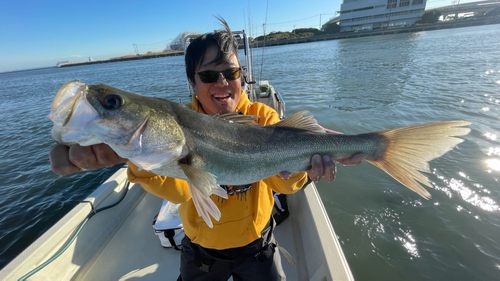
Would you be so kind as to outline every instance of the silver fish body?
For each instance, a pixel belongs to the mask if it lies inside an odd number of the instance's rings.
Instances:
[[[198,113],[174,102],[163,99],[141,96],[106,85],[86,85],[76,80],[64,85],[55,97],[49,118],[55,123],[51,135],[59,143],[87,145],[106,142],[120,157],[127,158],[139,167],[157,174],[187,180],[196,208],[208,225],[212,224],[208,213],[218,220],[221,214],[208,196],[212,194],[227,196],[219,185],[239,185],[251,183],[276,175],[283,171],[294,173],[309,170],[311,156],[315,154],[329,155],[334,159],[350,157],[361,151],[367,155],[366,160],[380,168],[404,185],[426,198],[431,196],[417,181],[432,188],[430,181],[418,171],[429,172],[428,161],[440,156],[464,140],[454,137],[467,134],[471,129],[461,127],[471,123],[463,121],[452,121],[431,123],[357,135],[327,134],[312,116],[303,116],[308,112],[299,112],[276,124],[262,127],[239,124],[249,121],[246,116],[232,116],[227,118],[236,122],[227,121],[225,116],[211,116]]]

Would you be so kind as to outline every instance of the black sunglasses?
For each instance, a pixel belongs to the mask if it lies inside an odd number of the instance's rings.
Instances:
[[[221,71],[215,71],[211,70],[203,71],[195,73],[196,75],[197,73],[200,78],[200,80],[204,83],[213,83],[217,81],[219,77],[219,74],[222,73],[224,78],[227,80],[235,80],[239,78],[241,73],[241,68],[229,68]]]

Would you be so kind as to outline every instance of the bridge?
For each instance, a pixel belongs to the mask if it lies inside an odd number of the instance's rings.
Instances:
[[[426,9],[426,12],[435,10],[440,12],[444,19],[451,16],[457,20],[459,14],[469,14],[473,13],[475,17],[476,16],[483,15],[492,11],[496,8],[500,7],[500,0],[490,0],[474,2],[464,3],[460,3],[460,0],[458,0],[453,4],[448,6],[438,7],[430,9]]]

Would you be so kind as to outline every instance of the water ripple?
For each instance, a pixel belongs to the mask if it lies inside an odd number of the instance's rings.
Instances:
[[[500,262],[499,178],[500,145],[498,139],[500,132],[500,30],[497,25],[319,42],[266,48],[262,79],[269,80],[284,97],[289,115],[300,110],[309,110],[321,125],[334,130],[354,134],[442,120],[466,120],[472,122],[470,134],[464,137],[465,141],[448,153],[430,163],[432,173],[428,174],[434,188],[430,201],[423,199],[368,163],[353,167],[340,167],[337,179],[331,184],[319,183],[318,188],[356,280],[497,280]],[[68,68],[57,68],[0,74],[0,138],[0,176],[3,180],[0,192],[0,268],[4,265],[86,196],[114,171],[117,167],[65,177],[55,176],[50,170],[47,155],[53,144],[49,135],[51,124],[46,117],[53,97],[61,85],[76,78],[91,84],[104,83],[144,95],[188,101],[183,56]],[[262,49],[255,49],[254,56],[259,63]]]

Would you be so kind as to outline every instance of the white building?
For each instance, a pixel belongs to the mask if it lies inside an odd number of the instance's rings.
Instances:
[[[368,30],[375,29],[411,25],[421,18],[424,13],[426,2],[428,0],[344,0],[341,5],[340,18],[340,32],[349,31]]]
[[[183,32],[177,35],[166,47],[163,51],[176,50],[183,48],[184,41],[186,37],[186,36],[193,35],[201,35],[201,32],[197,31],[190,31],[186,32]]]

